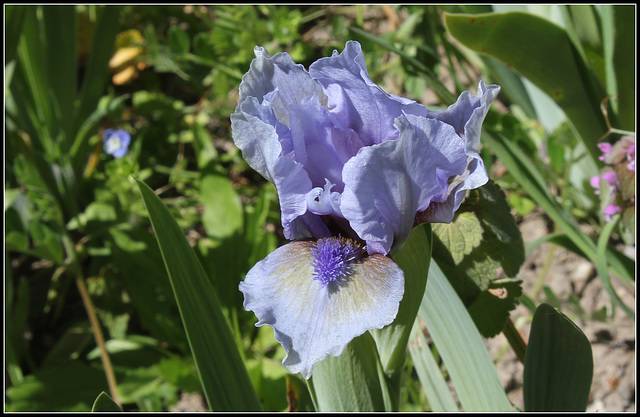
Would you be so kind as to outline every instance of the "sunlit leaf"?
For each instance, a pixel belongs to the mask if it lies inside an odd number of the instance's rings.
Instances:
[[[423,321],[443,360],[464,411],[507,412],[511,411],[511,406],[497,374],[496,369],[479,333],[469,314],[436,262],[432,260],[429,271],[429,278],[424,298],[420,307],[419,318]]]
[[[465,14],[445,14],[445,22],[450,33],[466,46],[476,51],[493,56],[526,77],[540,88],[562,108],[577,131],[591,156],[594,170],[598,155],[596,144],[597,138],[607,130],[599,105],[603,97],[597,90],[595,82],[564,29],[545,19],[528,13],[518,12],[507,13]]]

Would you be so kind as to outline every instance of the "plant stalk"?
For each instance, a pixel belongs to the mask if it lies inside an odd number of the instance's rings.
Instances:
[[[511,318],[508,318],[503,329],[503,333],[507,339],[515,354],[519,361],[524,364],[524,362],[527,345],[522,335],[516,328]]]
[[[108,352],[107,353],[102,331],[83,278],[80,274],[76,274],[76,282],[82,299],[89,318],[97,345],[100,351],[101,360],[103,364],[111,396],[114,401],[120,405],[117,394],[117,386],[115,376]]]
[[[71,238],[65,230],[62,235],[62,241],[68,256],[66,263],[73,274],[93,331],[97,346],[98,346],[110,393],[112,399],[119,405],[116,380],[112,365],[106,347],[101,327],[94,308],[81,271],[78,262],[78,258],[76,249]]]

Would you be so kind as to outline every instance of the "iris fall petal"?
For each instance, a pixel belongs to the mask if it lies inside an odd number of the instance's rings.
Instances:
[[[281,343],[287,353],[282,363],[292,373],[300,373],[308,380],[316,363],[324,359],[329,355],[338,356],[352,339],[371,329],[384,327],[394,321],[404,290],[404,276],[402,270],[388,257],[376,255],[348,261],[348,271],[335,281],[324,282],[317,278],[318,267],[313,265],[318,259],[316,252],[319,244],[337,245],[338,252],[343,249],[342,244],[347,239],[339,238],[329,238],[318,242],[306,241],[291,242],[277,249],[253,267],[239,287],[244,294],[244,308],[253,311],[259,320],[256,326],[269,325],[274,329],[275,338]],[[329,269],[336,267],[329,264]]]

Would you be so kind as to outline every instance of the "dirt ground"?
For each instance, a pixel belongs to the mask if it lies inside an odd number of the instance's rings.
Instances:
[[[586,320],[576,315],[568,298],[572,293],[579,299],[581,307],[588,313],[598,310],[605,306],[610,307],[610,299],[597,275],[594,267],[591,263],[561,247],[554,247],[550,244],[542,244],[533,251],[519,272],[518,277],[523,280],[523,292],[529,296],[543,270],[545,260],[551,259],[544,282],[553,292],[561,302],[561,311],[569,316],[591,341],[594,361],[594,372],[591,392],[587,412],[636,412],[636,389],[635,322],[619,308],[615,309],[614,317],[604,321]],[[490,353],[495,360],[499,376],[511,400],[518,408],[523,409],[522,381],[523,367],[511,349],[507,349],[508,343],[503,334],[486,341]],[[535,215],[526,219],[521,225],[524,242],[530,242],[550,232],[542,215]],[[511,313],[512,319],[526,340],[530,330],[530,312],[521,305]],[[623,301],[635,311],[635,294],[629,292],[614,281],[614,286]],[[625,252],[635,257],[635,248],[627,248]],[[537,298],[536,303],[542,302],[545,298]]]

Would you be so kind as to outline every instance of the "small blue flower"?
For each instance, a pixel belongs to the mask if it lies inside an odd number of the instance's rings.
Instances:
[[[103,148],[106,153],[111,155],[117,158],[122,158],[127,152],[131,137],[129,133],[125,130],[119,129],[115,130],[111,129],[106,129],[103,134],[102,141],[103,139]]]
[[[477,96],[465,91],[447,110],[432,111],[411,100],[386,93],[369,78],[359,42],[348,41],[342,53],[319,59],[306,70],[286,53],[271,55],[261,46],[254,49],[256,55],[239,88],[239,102],[231,118],[233,138],[249,165],[275,185],[279,197],[285,237],[294,241],[276,250],[252,268],[240,286],[245,298],[244,308],[254,312],[259,319],[257,326],[270,325],[287,353],[283,363],[288,370],[309,377],[316,363],[329,355],[338,356],[349,341],[370,329],[381,328],[394,321],[404,290],[404,274],[390,257],[403,245],[415,225],[422,222],[450,222],[468,190],[483,186],[489,180],[479,151],[481,124],[500,88],[480,81]]]

